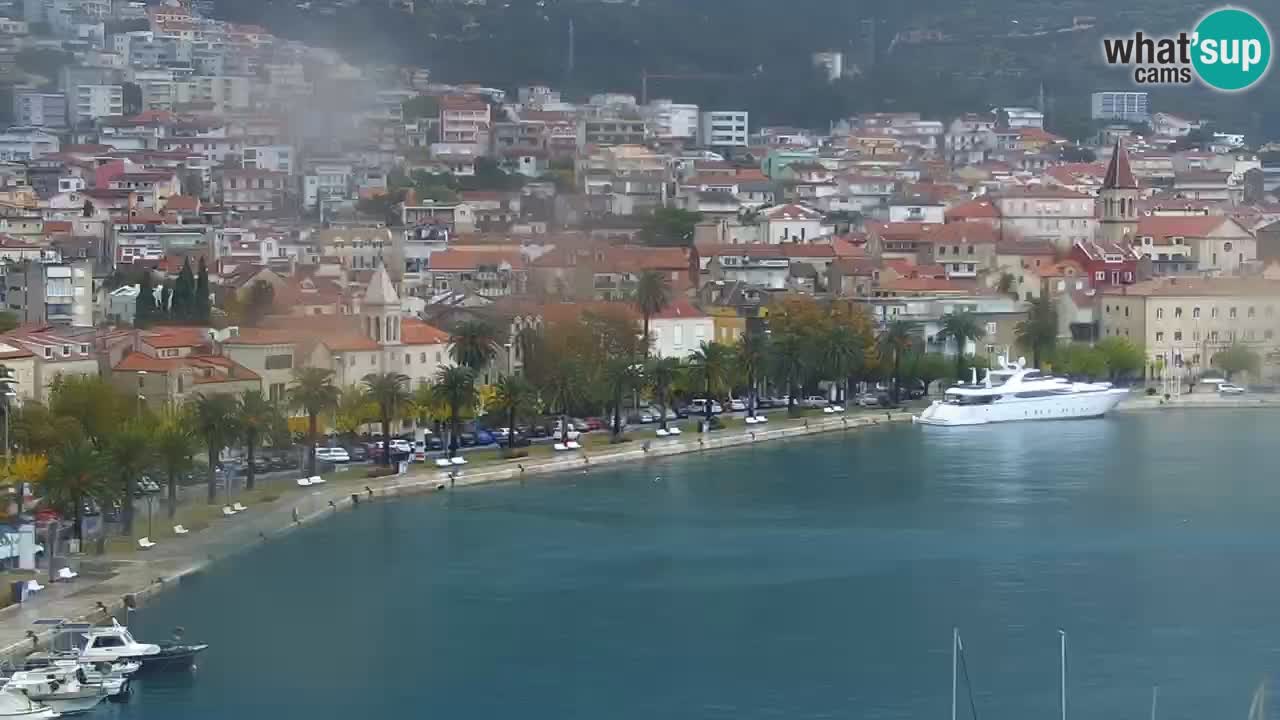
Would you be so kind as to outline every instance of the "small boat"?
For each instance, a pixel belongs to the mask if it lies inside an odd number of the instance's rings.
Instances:
[[[22,693],[31,700],[44,705],[62,715],[71,715],[89,712],[110,694],[102,684],[90,684],[86,673],[78,666],[67,666],[55,664],[41,669],[19,671],[10,676],[2,691]]]
[[[68,623],[64,621],[37,621],[37,624],[56,624],[56,629],[71,635],[75,647],[51,653],[41,653],[28,657],[29,661],[75,660],[83,664],[97,665],[104,663],[115,667],[114,672],[119,671],[120,664],[137,664],[140,671],[177,670],[191,669],[196,656],[208,648],[208,644],[187,644],[181,642],[182,628],[176,629],[173,642],[158,644],[141,643],[135,640],[129,630],[113,618],[110,625],[96,627],[85,623]]]

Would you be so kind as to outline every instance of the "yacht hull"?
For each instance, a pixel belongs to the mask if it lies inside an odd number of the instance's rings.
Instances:
[[[1129,393],[1125,389],[1106,389],[1095,391],[1047,397],[1025,398],[1009,398],[1002,401],[983,405],[955,405],[936,401],[914,419],[920,424],[940,426],[967,426],[1006,422],[1016,422],[1038,420],[1059,420],[1101,417],[1116,407]]]

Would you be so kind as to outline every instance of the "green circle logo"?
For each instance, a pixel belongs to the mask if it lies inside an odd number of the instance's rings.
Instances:
[[[1208,13],[1196,27],[1193,41],[1192,62],[1201,80],[1209,86],[1222,91],[1238,91],[1251,87],[1266,74],[1271,58],[1271,39],[1267,28],[1253,13],[1237,8],[1225,8]]]

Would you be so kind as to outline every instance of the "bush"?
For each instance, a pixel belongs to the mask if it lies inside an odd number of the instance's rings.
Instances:
[[[1157,394],[1157,390],[1154,388],[1147,388],[1146,391],[1146,395],[1150,396],[1154,396]]]
[[[517,459],[524,458],[529,456],[529,452],[527,448],[507,448],[503,447],[500,453],[500,457],[503,459]]]
[[[266,503],[270,503],[278,500],[280,496],[277,494],[266,494],[261,497],[260,502]]]
[[[366,471],[366,478],[373,479],[397,474],[397,468],[380,467],[376,467]]]

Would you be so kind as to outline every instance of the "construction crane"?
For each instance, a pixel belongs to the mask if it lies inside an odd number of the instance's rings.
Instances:
[[[646,70],[642,70],[641,105],[648,105],[648,84],[650,79],[685,79],[700,80],[723,79],[736,77],[732,75],[720,73],[694,73],[672,74],[654,74],[650,73]]]

